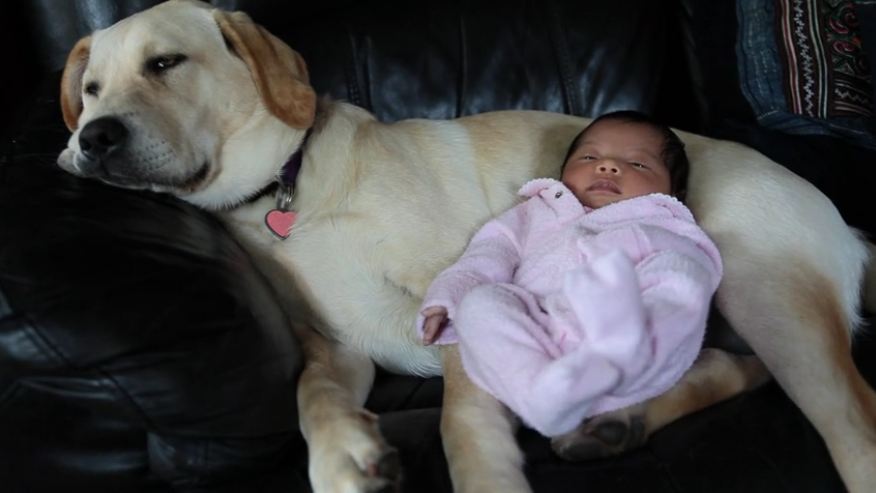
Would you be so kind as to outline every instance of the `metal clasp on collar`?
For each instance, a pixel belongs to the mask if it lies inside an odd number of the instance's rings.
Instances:
[[[279,186],[276,197],[276,209],[282,211],[287,211],[291,209],[291,205],[293,201],[295,192],[293,187],[282,183]]]

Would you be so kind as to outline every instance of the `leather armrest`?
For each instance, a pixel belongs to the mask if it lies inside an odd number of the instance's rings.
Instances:
[[[130,192],[78,179],[36,159],[24,158],[0,167],[0,437],[0,461],[22,485],[50,490],[65,481],[71,484],[89,475],[104,474],[108,485],[137,469],[166,480],[207,482],[249,467],[250,473],[266,466],[258,458],[276,455],[277,448],[299,440],[294,387],[301,364],[299,349],[273,293],[243,251],[215,218],[178,200],[155,194]],[[174,454],[147,452],[147,435],[150,442],[171,444]],[[39,470],[64,471],[49,478]],[[233,468],[222,467],[225,456]]]

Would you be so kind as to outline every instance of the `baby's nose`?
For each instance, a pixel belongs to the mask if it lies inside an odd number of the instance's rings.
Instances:
[[[598,164],[600,165],[597,168],[599,172],[609,174],[615,174],[615,175],[620,173],[620,167],[612,160]]]

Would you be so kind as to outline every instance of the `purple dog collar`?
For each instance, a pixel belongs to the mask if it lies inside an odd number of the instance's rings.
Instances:
[[[312,128],[308,129],[297,150],[293,153],[280,170],[277,177],[276,206],[265,214],[265,225],[277,238],[284,240],[288,237],[297,218],[297,213],[291,207],[295,192],[295,183],[302,165],[304,149],[312,132]]]

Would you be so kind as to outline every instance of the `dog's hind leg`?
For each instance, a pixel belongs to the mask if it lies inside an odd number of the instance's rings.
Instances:
[[[713,348],[707,348],[702,351],[694,364],[676,385],[667,392],[646,402],[597,416],[582,423],[577,429],[552,439],[552,447],[557,454],[568,460],[584,460],[615,455],[640,446],[657,430],[679,418],[754,388],[769,380],[769,372],[756,356],[737,355]]]
[[[368,357],[327,339],[312,330],[299,328],[296,332],[303,345],[305,354],[305,367],[299,380],[297,398],[299,406],[300,427],[308,445],[309,473],[312,489],[317,493],[356,493],[394,491],[398,487],[400,472],[398,453],[383,440],[378,428],[377,417],[362,407],[373,383],[375,372],[375,365]]]
[[[441,423],[442,440],[455,492],[460,493],[498,492],[509,493],[525,493],[531,491],[522,470],[523,456],[515,439],[516,418],[498,401],[469,380],[462,366],[457,346],[442,346],[442,360],[445,386]]]
[[[747,259],[732,257],[725,260],[726,274],[717,302],[731,324],[762,360],[784,390],[820,433],[848,490],[854,493],[871,492],[876,481],[876,395],[858,371],[851,355],[851,334],[861,271],[847,273],[850,288],[843,289],[844,277],[840,266],[829,268],[795,258],[775,259],[761,263]],[[863,267],[862,263],[847,261],[846,266]]]

